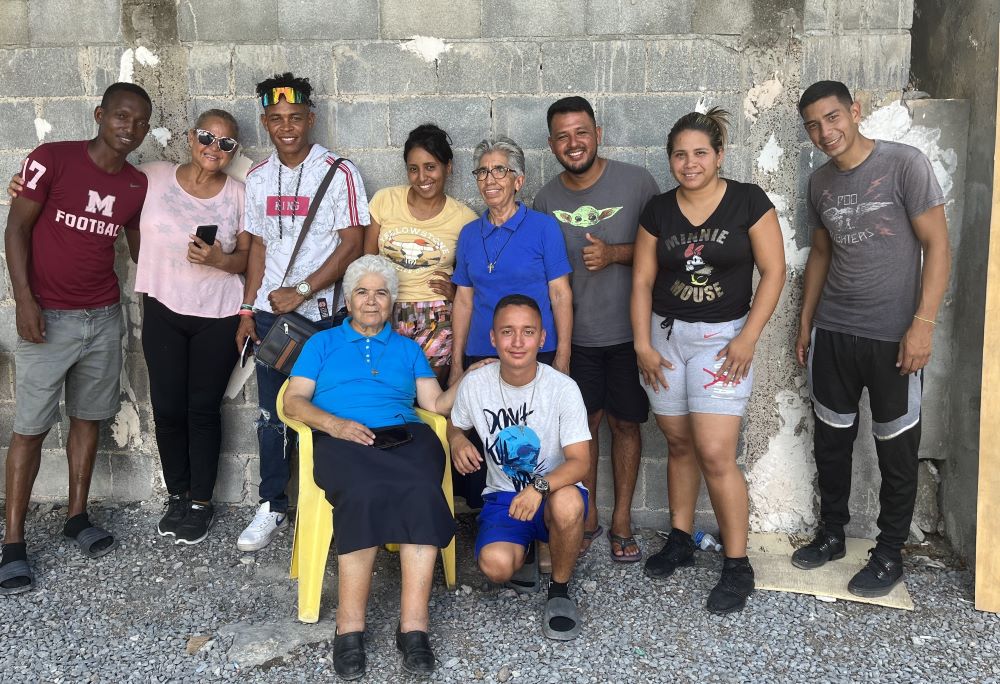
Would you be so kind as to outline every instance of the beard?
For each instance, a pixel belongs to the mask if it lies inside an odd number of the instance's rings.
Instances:
[[[591,155],[575,166],[568,165],[562,158],[557,158],[559,162],[567,172],[577,175],[583,174],[590,170],[597,158],[597,153],[596,149]]]

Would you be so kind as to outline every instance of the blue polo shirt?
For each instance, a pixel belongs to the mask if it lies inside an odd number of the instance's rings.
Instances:
[[[351,318],[347,318],[341,326],[316,333],[307,341],[291,372],[291,376],[307,378],[317,383],[311,403],[337,417],[356,421],[370,428],[375,428],[407,422],[420,422],[413,407],[416,394],[416,378],[435,377],[420,346],[415,342],[394,332],[387,323],[375,337],[365,337],[350,326]]]
[[[540,306],[546,339],[542,352],[555,351],[558,342],[548,289],[549,282],[570,273],[572,269],[559,223],[551,216],[529,209],[522,202],[512,217],[501,226],[493,226],[488,219],[488,212],[462,228],[457,245],[455,270],[452,279],[456,285],[474,288],[473,309],[465,354],[471,356],[496,356],[496,351],[489,338],[495,304],[505,295],[522,294],[533,298]],[[494,264],[493,272],[488,271],[491,260]]]

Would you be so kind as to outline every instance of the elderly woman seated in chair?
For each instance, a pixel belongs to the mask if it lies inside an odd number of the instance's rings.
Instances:
[[[419,344],[394,332],[388,322],[399,286],[394,268],[385,257],[370,255],[356,260],[345,270],[344,290],[350,315],[340,327],[316,333],[304,347],[292,371],[284,399],[286,415],[314,428],[314,478],[334,508],[334,541],[337,555],[339,591],[334,648],[334,670],[344,678],[359,678],[365,671],[364,633],[366,608],[376,550],[383,544],[399,544],[402,575],[401,612],[396,638],[397,647],[403,652],[403,668],[414,674],[429,674],[436,664],[428,639],[428,606],[436,553],[450,542],[456,528],[441,487],[445,457],[439,437],[415,415],[414,403],[427,410],[447,415],[453,404],[455,387],[443,393]]]

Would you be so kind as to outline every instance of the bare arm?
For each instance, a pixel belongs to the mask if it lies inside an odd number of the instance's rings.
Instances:
[[[442,391],[437,378],[425,378],[417,378],[416,384],[417,388],[417,404],[422,408],[445,416],[449,415],[454,404],[458,388],[458,383],[452,385],[446,390]],[[469,371],[475,370],[483,366],[496,362],[496,359],[484,359],[473,364],[469,367]]]
[[[44,343],[45,327],[41,309],[34,295],[31,291],[28,276],[33,228],[42,210],[43,205],[19,196],[11,201],[4,238],[7,266],[14,296],[17,334],[26,341],[36,343]]]
[[[474,293],[471,287],[457,286],[452,313],[452,327],[453,343],[452,362],[449,381],[450,385],[456,384],[463,374],[463,358],[470,328]]]
[[[557,335],[557,348],[553,366],[562,373],[568,374],[571,350],[573,319],[572,292],[569,275],[565,275],[548,282],[548,291],[553,313],[555,327]]]
[[[246,271],[243,301],[243,305],[253,305],[258,291],[262,284],[265,267],[265,261],[266,249],[260,236],[251,235]],[[242,350],[245,341],[248,336],[252,338],[254,342],[259,343],[259,338],[257,334],[254,320],[252,316],[241,316],[236,338],[236,345],[238,350]]]
[[[634,243],[609,244],[598,238],[593,237],[589,232],[585,234],[589,244],[581,250],[585,268],[593,271],[600,270],[613,263],[628,265],[632,263],[634,252]]]
[[[796,359],[801,366],[805,366],[809,347],[813,320],[828,274],[832,253],[832,241],[829,233],[824,227],[814,229],[811,249],[807,261],[803,279],[802,308],[800,314],[799,332],[796,344]]]
[[[141,234],[140,230],[133,228],[126,228],[125,233],[126,240],[130,255],[131,260],[135,263],[137,262],[140,250],[141,240]]]
[[[455,426],[449,418],[447,425],[447,431],[453,465],[460,474],[466,475],[479,470],[483,461],[483,457],[471,442],[466,435],[466,431]]]
[[[668,388],[662,368],[673,368],[672,364],[661,356],[652,346],[651,339],[652,291],[658,270],[656,257],[656,237],[640,226],[635,243],[636,247],[633,260],[633,285],[630,304],[630,310],[636,355],[644,384],[650,385],[655,392],[659,392],[659,387]]]
[[[379,223],[372,218],[370,224],[364,228],[363,255],[375,255],[379,253],[378,240],[381,227]]]
[[[250,233],[243,231],[237,237],[235,248],[231,253],[223,253],[220,242],[216,240],[210,247],[195,235],[189,236],[192,242],[189,244],[187,260],[192,263],[210,266],[231,274],[241,274],[246,273],[249,253],[253,237]]]
[[[315,390],[315,380],[294,376],[289,379],[289,383],[284,396],[284,411],[288,417],[302,422],[314,429],[320,430],[332,436],[370,446],[374,441],[374,434],[365,426],[357,422],[340,418],[315,406],[311,401]]]
[[[951,259],[946,220],[943,205],[939,205],[924,212],[911,221],[914,232],[923,249],[923,265],[920,296],[917,309],[910,327],[902,339],[897,364],[901,374],[914,373],[926,366],[931,356],[934,324],[927,321],[936,321],[938,310],[948,285]]]

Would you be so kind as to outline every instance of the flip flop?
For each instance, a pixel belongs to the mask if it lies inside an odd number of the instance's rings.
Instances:
[[[634,535],[624,537],[616,535],[609,531],[608,536],[610,542],[609,546],[609,550],[612,560],[621,563],[634,563],[638,562],[642,559],[643,555]],[[622,555],[616,555],[613,548],[616,543],[622,551]],[[625,553],[626,549],[630,547],[635,547],[635,553]]]
[[[575,602],[568,598],[559,596],[548,599],[546,603],[542,628],[542,632],[547,638],[559,641],[568,641],[576,639],[581,634],[581,626]],[[573,627],[568,630],[557,630],[552,627],[552,619],[561,617],[572,621]]]
[[[117,547],[117,541],[110,532],[99,527],[91,526],[81,531],[74,539],[75,542],[82,553],[90,558],[95,559],[105,555],[113,550]],[[95,550],[94,548],[97,543],[108,538],[112,540],[111,544],[104,548]]]
[[[33,587],[33,576],[30,567],[26,561],[20,560],[15,560],[0,567],[0,585],[6,581],[18,578],[26,578],[29,580],[28,584],[22,586],[7,588],[0,586],[0,595],[12,595],[30,591]]]
[[[601,536],[604,531],[602,526],[598,525],[596,529],[592,531],[585,530],[583,534],[583,539],[578,557],[582,558],[588,551],[593,541]]]
[[[541,586],[541,581],[538,563],[538,555],[532,548],[530,561],[526,560],[525,562],[504,585],[507,588],[512,589],[519,594],[526,594],[537,593]]]

